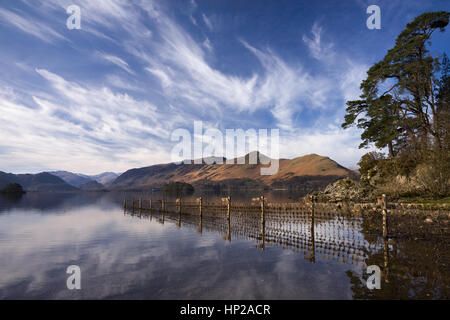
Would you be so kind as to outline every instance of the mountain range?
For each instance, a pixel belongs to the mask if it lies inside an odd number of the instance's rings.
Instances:
[[[28,191],[75,191],[84,190],[88,191],[105,189],[112,190],[137,190],[152,187],[160,187],[167,183],[176,181],[189,183],[201,188],[216,187],[240,188],[244,187],[249,188],[321,188],[338,179],[350,176],[355,176],[354,172],[340,165],[330,158],[312,154],[291,159],[279,159],[279,171],[273,175],[261,175],[261,168],[267,167],[268,157],[258,152],[252,152],[242,157],[233,159],[233,164],[227,164],[225,158],[205,158],[200,161],[188,160],[181,164],[171,163],[154,165],[146,167],[131,169],[121,174],[106,172],[95,176],[91,176],[65,171],[44,172],[37,174],[15,174],[0,172],[0,188],[9,183],[19,183]],[[257,159],[256,164],[250,164],[250,159]]]
[[[77,188],[69,184],[62,179],[49,173],[45,172],[40,173],[36,174],[14,174],[2,172],[0,170],[0,189],[4,187],[6,184],[13,183],[18,183],[27,191],[37,191],[60,192],[77,191]]]
[[[35,174],[17,174],[7,173],[0,171],[0,190],[7,184],[12,183],[19,183],[27,191],[60,192],[70,192],[83,190],[85,191],[100,190],[105,189],[104,184],[107,184],[111,182],[119,176],[117,173],[107,172],[97,175],[90,176],[81,174],[64,171],[46,172]]]
[[[162,164],[129,170],[123,173],[108,186],[109,189],[138,189],[153,186],[161,186],[169,182],[184,182],[203,187],[221,185],[227,187],[238,188],[244,186],[255,187],[292,188],[298,185],[316,187],[324,187],[329,183],[343,177],[354,176],[354,172],[340,165],[330,158],[312,154],[292,159],[279,159],[279,171],[273,175],[261,175],[261,168],[268,167],[267,163],[268,157],[258,152],[252,152],[243,157],[232,160],[236,164],[226,164],[226,158],[204,159],[198,164],[194,161],[188,161],[178,165],[174,163]],[[249,164],[249,160],[254,158],[258,159],[257,164]],[[237,164],[239,160],[246,164]]]
[[[95,181],[100,184],[105,185],[111,182],[117,178],[120,174],[115,173],[111,172],[105,172],[98,175],[87,175],[65,171],[54,171],[49,173],[59,177],[68,183],[72,185],[77,187],[87,183],[91,181]]]

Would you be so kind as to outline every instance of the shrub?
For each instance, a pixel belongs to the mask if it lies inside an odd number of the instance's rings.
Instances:
[[[417,166],[420,163],[421,159],[421,155],[416,152],[407,151],[400,154],[399,154],[397,158],[395,160],[395,170],[397,174],[404,176],[408,176],[413,173],[414,173]]]
[[[190,184],[182,182],[173,182],[168,184],[167,184],[162,188],[163,192],[172,195],[179,197],[193,194],[194,192],[194,187]]]
[[[419,182],[430,196],[437,197],[443,197],[450,194],[450,153],[447,149],[443,151],[437,151],[429,153],[424,163],[418,166],[417,171],[417,177]]]
[[[368,174],[369,170],[375,168],[380,160],[384,159],[384,155],[383,153],[375,152],[369,152],[361,157],[361,160],[358,162],[360,174],[364,176]]]
[[[25,193],[21,185],[16,183],[10,183],[12,184],[7,184],[4,188],[0,190],[1,193],[16,194],[21,194]]]

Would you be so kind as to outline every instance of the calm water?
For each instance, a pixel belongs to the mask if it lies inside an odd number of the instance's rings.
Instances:
[[[449,249],[448,239],[433,241],[398,239],[386,243],[378,236],[367,232],[364,219],[348,220],[344,217],[332,217],[328,221],[316,221],[313,242],[306,223],[285,221],[271,222],[272,233],[263,239],[252,222],[232,220],[231,226],[221,219],[203,219],[201,226],[197,218],[184,218],[180,222],[176,214],[125,213],[122,207],[124,195],[112,193],[48,194],[29,193],[19,199],[0,198],[0,299],[7,299],[370,299],[374,298],[401,299],[413,298],[428,299],[449,299],[450,286]],[[379,265],[384,271],[380,290],[370,290],[365,287],[366,267],[369,263]],[[81,290],[68,290],[66,268],[70,265],[78,265],[81,269]],[[289,233],[277,233],[276,223]]]

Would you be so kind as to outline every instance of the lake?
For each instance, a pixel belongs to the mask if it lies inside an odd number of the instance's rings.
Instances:
[[[312,235],[308,221],[297,220],[269,221],[266,232],[260,234],[258,222],[232,217],[230,223],[223,219],[205,217],[202,221],[192,216],[179,218],[178,214],[163,214],[159,212],[124,212],[123,198],[133,199],[143,195],[106,192],[64,194],[28,193],[21,197],[0,197],[0,299],[450,299],[450,246],[448,237],[437,239],[398,238],[386,241],[379,235],[368,230],[370,223],[365,216],[352,218],[336,215],[314,222]],[[368,289],[365,282],[370,275],[366,271],[368,265],[378,265],[383,270],[380,289]],[[79,266],[81,271],[81,290],[68,290],[66,283],[68,276],[65,269],[72,265]],[[286,201],[295,201],[297,195],[285,195]],[[271,196],[278,200],[284,197],[279,193]]]

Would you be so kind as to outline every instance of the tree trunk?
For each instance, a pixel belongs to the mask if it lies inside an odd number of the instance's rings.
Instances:
[[[393,145],[392,142],[389,142],[388,144],[389,156],[387,157],[391,158],[395,157],[395,153],[393,149]]]

